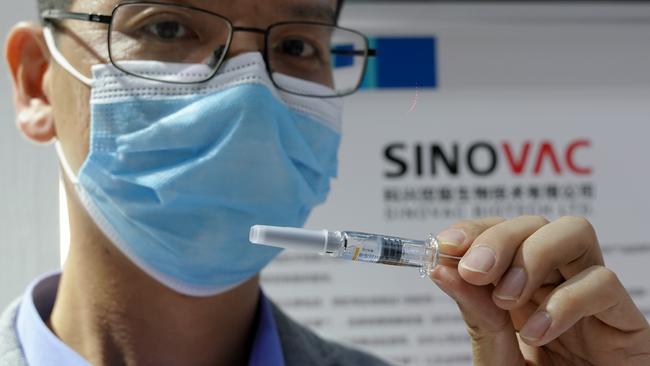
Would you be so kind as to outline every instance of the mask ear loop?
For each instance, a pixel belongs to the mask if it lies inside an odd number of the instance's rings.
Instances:
[[[79,184],[78,178],[70,166],[64,154],[63,150],[59,141],[55,141],[55,147],[57,154],[65,175],[66,175],[72,184],[76,186]]]
[[[54,60],[64,69],[81,82],[86,85],[90,87],[92,84],[92,80],[82,74],[70,64],[68,60],[61,54],[57,47],[55,43],[53,32],[50,26],[46,26],[43,28],[43,32],[46,44]]]

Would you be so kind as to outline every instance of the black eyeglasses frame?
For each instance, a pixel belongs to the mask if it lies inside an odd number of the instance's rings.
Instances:
[[[183,4],[173,4],[155,1],[135,1],[125,1],[113,7],[110,15],[91,13],[72,12],[60,9],[50,9],[42,12],[41,17],[45,23],[52,23],[63,20],[75,20],[105,24],[109,26],[107,32],[107,46],[109,58],[112,65],[126,74],[136,77],[159,82],[184,85],[193,84],[200,84],[211,80],[218,72],[230,49],[234,32],[249,32],[264,35],[263,57],[269,77],[275,87],[285,92],[298,96],[324,98],[337,98],[351,95],[360,89],[368,66],[368,58],[377,56],[377,51],[370,48],[368,38],[363,34],[355,30],[324,22],[306,21],[287,21],[271,24],[266,29],[251,27],[235,27],[229,19],[222,15],[205,9]],[[204,80],[188,82],[163,80],[136,74],[122,68],[114,61],[110,46],[113,22],[116,13],[122,7],[132,5],[157,5],[177,7],[205,13],[219,18],[227,23],[229,30],[229,35],[225,47],[213,73]],[[333,49],[329,51],[337,55],[364,56],[364,61],[361,76],[354,88],[344,93],[324,96],[305,94],[285,89],[275,81],[268,57],[269,34],[274,27],[283,26],[293,24],[303,24],[332,27],[359,35],[364,42],[365,50],[341,50]]]

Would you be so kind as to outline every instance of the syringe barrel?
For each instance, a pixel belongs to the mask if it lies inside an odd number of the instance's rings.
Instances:
[[[431,251],[433,248],[428,246],[429,241],[423,241],[391,236],[358,232],[347,231],[343,231],[345,246],[333,254],[333,256],[349,260],[372,263],[377,263],[400,266],[418,267],[421,271],[428,272],[428,268],[436,263],[431,263],[435,258],[435,253]]]
[[[352,261],[387,264],[399,266],[418,267],[422,276],[429,275],[438,262],[441,255],[446,258],[459,260],[460,258],[446,255],[439,253],[439,247],[435,236],[431,235],[425,241],[375,234],[347,231],[310,230],[297,228],[262,226],[256,225],[251,228],[249,240],[253,243],[274,246],[287,249],[315,253],[328,254],[334,257]]]

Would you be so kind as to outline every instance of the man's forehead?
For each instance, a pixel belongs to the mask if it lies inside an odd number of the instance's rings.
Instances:
[[[311,19],[334,23],[337,4],[337,0],[266,0],[262,1],[256,0],[157,0],[160,2],[193,6],[207,10],[223,13],[227,8],[228,12],[245,14],[248,11],[252,13],[260,11],[264,12],[265,9],[273,9],[274,15],[278,15],[289,18],[304,19]],[[131,1],[125,0],[97,0],[93,1],[81,0],[75,0],[75,8],[82,7],[88,12],[93,8],[97,11],[107,12],[117,5]]]

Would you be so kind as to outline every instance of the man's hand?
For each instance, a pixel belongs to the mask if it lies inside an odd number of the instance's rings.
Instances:
[[[438,236],[443,252],[454,255],[464,255],[457,268],[443,265],[437,267],[431,275],[432,280],[457,302],[467,325],[473,344],[474,364],[482,366],[557,365],[650,365],[650,326],[614,273],[606,268],[594,229],[586,219],[566,217],[550,222],[541,217],[525,216],[514,219],[491,218],[459,222]]]

